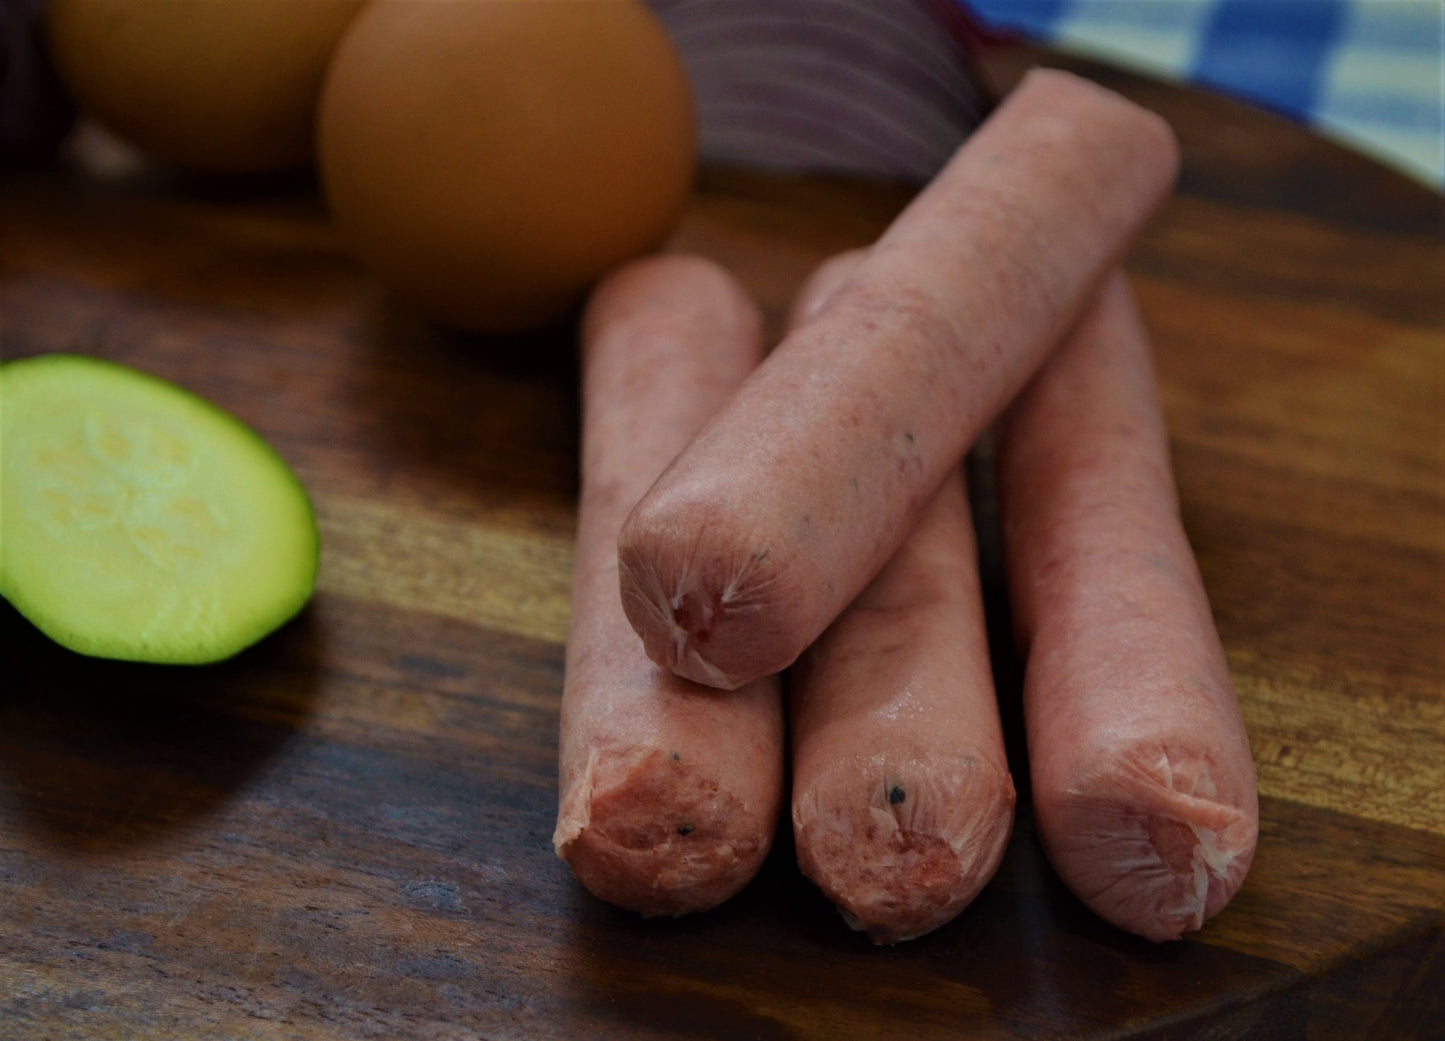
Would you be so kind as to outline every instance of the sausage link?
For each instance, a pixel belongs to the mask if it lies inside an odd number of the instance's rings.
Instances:
[[[1159,942],[1196,929],[1225,905],[1240,885],[1253,857],[1259,827],[1255,771],[1244,723],[1197,565],[1182,525],[1146,331],[1123,274],[1115,272],[1079,326],[1001,420],[997,442],[1000,507],[1010,599],[1025,664],[1024,704],[1034,812],[1045,852],[1062,879],[1093,911],[1122,928]]]
[[[778,681],[765,678],[727,697],[674,675],[648,660],[620,608],[615,545],[623,517],[672,457],[735,389],[761,358],[761,317],[737,282],[713,263],[694,257],[660,256],[633,262],[602,281],[591,297],[582,320],[582,481],[562,707],[559,761],[560,807],[553,845],[584,885],[600,898],[647,915],[676,915],[713,907],[738,891],[759,869],[775,834],[782,799],[783,719]]]
[[[868,583],[914,527],[919,513],[980,432],[1026,382],[1171,186],[1178,164],[1177,144],[1164,121],[1107,90],[1060,71],[1035,71],[1025,79],[885,232],[855,273],[813,320],[795,330],[680,455],[632,512],[620,535],[620,579],[625,612],[654,660],[698,682],[731,689],[788,666]]]
[[[870,584],[797,661],[789,677],[793,826],[799,867],[838,907],[848,923],[878,943],[895,943],[922,935],[953,919],[977,894],[997,870],[1011,830],[1015,800],[992,678],[972,522],[961,468],[954,468],[920,518],[919,525]],[[805,284],[793,309],[793,324],[805,322],[836,287],[844,283],[865,254],[860,250],[829,259]]]

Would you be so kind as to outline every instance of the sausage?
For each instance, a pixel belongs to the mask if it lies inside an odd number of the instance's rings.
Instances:
[[[654,660],[698,682],[730,689],[788,666],[865,586],[908,535],[920,511],[978,434],[1026,382],[1173,183],[1178,147],[1165,121],[1100,87],[1061,71],[1030,73],[887,230],[815,319],[793,331],[678,457],[631,513],[619,537],[620,581],[625,612]]]
[[[793,826],[799,867],[839,908],[848,923],[882,945],[918,937],[951,920],[976,896],[998,868],[1012,827],[1015,799],[992,676],[974,538],[962,467],[955,467],[924,512],[916,529],[861,594],[799,658],[789,677]],[[830,259],[805,285],[794,308],[794,321],[803,321],[862,258],[858,252]]]
[[[629,263],[603,280],[588,300],[581,326],[583,420],[578,528],[560,724],[559,810],[553,845],[585,887],[602,899],[652,917],[710,909],[742,888],[761,866],[776,832],[783,791],[784,721],[778,680],[765,678],[729,696],[678,677],[649,661],[623,614],[618,596],[616,540],[624,515],[668,462],[760,360],[762,349],[761,316],[734,279],[713,263],[694,257],[658,256]]]
[[[1239,705],[1199,571],[1180,518],[1147,334],[1123,274],[1114,273],[1084,320],[1000,421],[997,438],[999,501],[1010,603],[1025,664],[1023,696],[1034,814],[1044,849],[1061,879],[1095,912],[1119,927],[1159,942],[1198,928],[1228,902],[1248,871],[1259,832],[1255,769]]]

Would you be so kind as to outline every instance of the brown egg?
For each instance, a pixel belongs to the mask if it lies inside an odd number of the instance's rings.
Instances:
[[[53,59],[62,80],[83,109],[108,128],[157,158],[197,169],[232,172],[280,169],[305,163],[312,156],[316,99],[332,49],[363,0],[48,0],[47,27]]]
[[[371,0],[338,46],[324,85],[318,120],[318,157],[328,202],[366,267],[433,319],[491,333],[545,325],[565,314],[594,280],[618,263],[659,246],[674,225],[692,184],[696,150],[692,96],[682,64],[660,23],[638,0]]]

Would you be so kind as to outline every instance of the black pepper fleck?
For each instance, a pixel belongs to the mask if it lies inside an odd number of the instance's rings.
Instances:
[[[896,805],[905,801],[906,797],[906,792],[901,786],[893,785],[888,792],[888,799],[890,804]]]
[[[677,827],[677,833],[682,836],[685,836],[691,833],[695,830],[694,825],[690,823],[683,823]]]

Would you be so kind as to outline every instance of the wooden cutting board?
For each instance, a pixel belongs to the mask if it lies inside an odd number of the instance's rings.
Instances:
[[[985,893],[950,926],[895,949],[873,949],[797,873],[786,833],[756,883],[720,910],[685,920],[646,922],[591,899],[552,855],[555,747],[577,479],[575,370],[568,333],[492,342],[431,329],[356,270],[308,181],[223,186],[149,172],[101,174],[83,165],[0,177],[0,351],[6,357],[74,350],[133,363],[189,386],[246,418],[293,464],[315,499],[325,546],[318,595],[301,618],[238,659],[211,668],[169,669],[90,661],[61,652],[0,605],[0,1038],[637,1038],[775,1039],[1080,1037],[1423,1038],[1440,1036],[1445,938],[1445,268],[1439,195],[1236,103],[1087,69],[1175,122],[1187,156],[1179,192],[1139,244],[1129,266],[1155,337],[1183,504],[1250,728],[1262,789],[1262,836],[1253,872],[1232,906],[1191,939],[1157,947],[1102,925],[1061,888],[1042,855],[1024,803],[1004,865]],[[763,302],[775,333],[794,288],[827,253],[871,241],[909,197],[907,188],[709,170],[673,244],[728,264]],[[1000,662],[1002,704],[1016,726],[1017,671]]]

